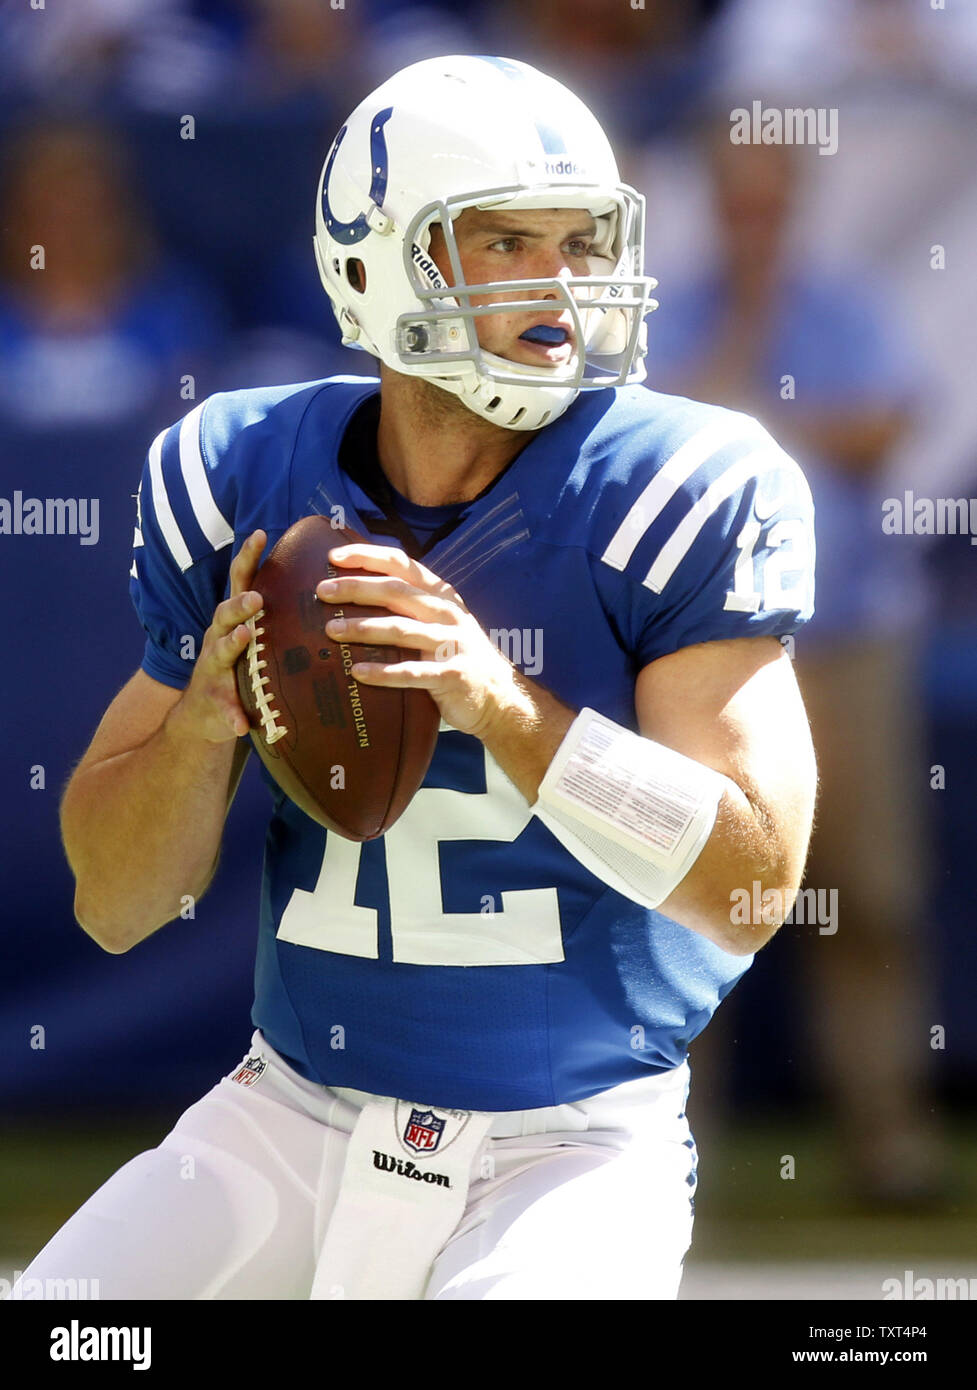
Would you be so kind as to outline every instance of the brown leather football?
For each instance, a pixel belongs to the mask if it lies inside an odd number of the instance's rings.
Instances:
[[[323,578],[366,573],[362,570],[338,569],[327,560],[330,548],[364,538],[335,528],[327,517],[311,516],[298,521],[280,539],[257,571],[252,588],[262,595],[263,607],[251,622],[254,637],[236,665],[237,686],[258,754],[283,792],[315,821],[349,839],[360,842],[381,836],[399,818],[422,783],[433,754],[440,721],[438,709],[427,692],[363,685],[352,678],[351,667],[358,661],[393,662],[414,659],[418,654],[389,646],[373,646],[332,641],[323,630],[329,618],[375,616],[385,611],[376,607],[322,603],[314,591]]]

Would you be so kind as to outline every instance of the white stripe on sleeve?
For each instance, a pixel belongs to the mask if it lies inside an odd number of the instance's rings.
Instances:
[[[694,504],[662,547],[642,584],[660,594],[674,572],[710,518],[724,501],[752,478],[781,465],[781,460],[768,445],[740,459],[717,478]]]
[[[148,458],[154,509],[161,532],[174,560],[182,572],[190,567],[193,561],[174,516],[163,479],[161,459],[163,444],[168,429],[164,429],[156,438],[150,447]]]
[[[729,418],[722,418],[706,425],[685,441],[659,471],[630,508],[601,558],[616,569],[623,572],[643,537],[675,493],[699,466],[721,449],[735,442],[736,436]]]
[[[200,418],[206,402],[201,402],[181,422],[179,440],[181,468],[188,494],[198,526],[216,551],[233,542],[234,532],[217,506],[208,480],[200,446]]]

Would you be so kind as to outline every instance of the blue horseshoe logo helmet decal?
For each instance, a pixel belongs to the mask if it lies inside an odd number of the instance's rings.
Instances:
[[[370,230],[365,213],[360,213],[353,221],[345,222],[333,215],[328,198],[328,186],[334,161],[348,128],[345,124],[338,134],[328,157],[323,179],[322,194],[322,211],[327,230],[333,239],[346,245],[354,245],[365,238]],[[372,176],[369,198],[377,207],[381,207],[386,192],[388,172],[388,160],[384,126],[391,116],[393,108],[389,107],[377,113],[371,124],[370,145]]]

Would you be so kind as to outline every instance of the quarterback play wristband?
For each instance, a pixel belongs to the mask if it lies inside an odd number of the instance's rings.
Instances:
[[[668,898],[696,861],[712,831],[727,778],[697,761],[620,726],[587,707],[575,719],[555,755],[540,786],[534,813],[581,863],[612,888],[644,906],[654,908]]]

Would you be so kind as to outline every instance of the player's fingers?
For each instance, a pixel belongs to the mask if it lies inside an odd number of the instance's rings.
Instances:
[[[396,613],[426,621],[451,621],[458,612],[458,607],[447,598],[423,592],[401,580],[374,576],[351,576],[347,578],[322,581],[317,587],[317,597],[326,604],[353,603],[384,608]]]
[[[257,530],[249,535],[233,560],[230,567],[230,591],[232,598],[250,588],[257,570],[262,552],[268,539],[264,530]]]
[[[232,668],[248,645],[253,634],[250,627],[245,623],[240,623],[224,635],[217,638],[212,646],[212,658],[214,665],[220,668]]]
[[[432,623],[420,622],[407,617],[384,616],[375,618],[333,619],[326,624],[326,632],[329,637],[351,643],[374,645],[388,645],[426,652],[433,652],[447,643],[457,646],[451,639],[457,635],[450,629]]]
[[[330,549],[329,558],[332,563],[342,568],[349,567],[360,567],[379,573],[406,576],[409,571],[411,561],[404,551],[396,547],[357,542],[340,545]]]
[[[238,701],[227,700],[222,702],[214,701],[212,709],[211,718],[215,727],[224,738],[233,735],[239,737],[244,735],[251,731],[247,716]]]
[[[261,595],[253,591],[249,590],[221,602],[215,611],[210,630],[215,640],[225,637],[241,624],[252,618],[260,611],[262,602]]]
[[[228,730],[237,736],[248,733],[250,728],[247,716],[236,694],[211,690],[209,694],[209,703],[208,718],[211,724],[223,730]]]
[[[329,552],[329,559],[339,567],[361,567],[401,579],[410,584],[445,597],[458,598],[450,584],[440,578],[418,561],[408,556],[403,550],[391,547],[362,544],[351,544],[337,547]]]
[[[250,723],[239,701],[232,704],[230,703],[226,706],[225,715],[228,725],[238,737],[244,736],[250,732]]]
[[[442,686],[445,680],[445,669],[436,661],[419,661],[392,663],[354,663],[350,671],[355,679],[365,684],[399,688],[414,688],[434,690]]]

